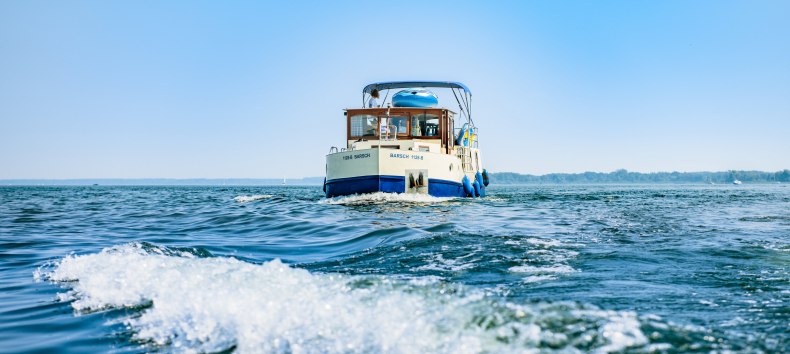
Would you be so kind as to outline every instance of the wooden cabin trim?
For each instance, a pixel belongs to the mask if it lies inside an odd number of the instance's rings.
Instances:
[[[381,118],[389,112],[389,116],[405,116],[408,120],[406,134],[397,134],[397,140],[411,140],[415,138],[429,140],[441,140],[442,148],[449,149],[452,142],[452,138],[446,138],[452,136],[453,132],[448,123],[448,118],[453,112],[445,108],[426,108],[404,107],[394,107],[390,108],[375,108],[345,109],[347,126],[346,132],[347,140],[355,140],[368,138],[368,140],[380,140],[381,119],[378,120],[375,134],[371,136],[351,136],[351,117],[358,115],[369,115]],[[416,137],[412,136],[412,125],[411,120],[412,116],[419,114],[435,114],[439,119],[439,130],[436,136],[422,136]]]

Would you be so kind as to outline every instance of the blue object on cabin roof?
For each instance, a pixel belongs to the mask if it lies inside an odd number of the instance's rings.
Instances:
[[[420,88],[413,88],[409,90],[402,90],[393,95],[392,100],[392,105],[395,107],[413,107],[432,108],[438,106],[438,97],[430,91]]]
[[[407,88],[426,88],[430,87],[434,88],[443,88],[462,89],[466,93],[471,96],[471,92],[466,85],[458,82],[440,81],[398,81],[394,82],[383,82],[368,84],[363,90],[363,94],[369,94],[374,89],[380,90]]]

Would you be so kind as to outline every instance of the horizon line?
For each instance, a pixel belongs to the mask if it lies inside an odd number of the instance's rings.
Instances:
[[[7,181],[69,181],[92,180],[169,180],[173,181],[184,180],[287,180],[321,179],[325,176],[305,176],[301,177],[282,178],[280,177],[77,177],[55,178],[0,178],[0,182]],[[746,172],[775,173],[790,170],[786,168],[774,171],[768,170],[730,170],[708,171],[656,171],[650,172],[630,171],[626,169],[618,169],[608,172],[594,171],[572,172],[553,172],[541,174],[526,173],[506,171],[496,172],[490,172],[493,174],[500,174],[509,173],[521,175],[535,176],[539,177],[542,176],[562,174],[582,174],[591,173],[610,174],[622,171],[628,173],[649,174],[672,173],[713,173]]]

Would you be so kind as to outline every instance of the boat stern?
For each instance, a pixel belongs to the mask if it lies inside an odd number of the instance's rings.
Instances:
[[[376,192],[381,190],[382,179],[379,175],[379,155],[376,148],[361,150],[343,151],[327,155],[326,158],[326,177],[325,188],[326,196],[329,197]]]
[[[461,163],[451,155],[405,150],[372,148],[360,150],[343,151],[327,155],[326,165],[327,171],[325,186],[326,197],[330,197],[377,192],[427,194],[434,196],[449,197],[465,196],[461,180],[464,174],[460,172]]]

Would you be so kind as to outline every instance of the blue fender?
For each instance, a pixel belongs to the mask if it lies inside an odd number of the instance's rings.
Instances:
[[[463,176],[462,182],[464,190],[468,197],[473,197],[474,195],[474,189],[467,176]]]
[[[488,186],[490,181],[490,177],[486,169],[483,169],[482,176],[483,180],[482,178],[483,185],[487,187]]]
[[[478,191],[479,196],[484,197],[485,195],[485,188],[483,184],[483,178],[480,172],[481,171],[478,171],[475,176],[475,182],[478,186]]]
[[[324,178],[323,187],[323,192],[326,193],[326,177]]]
[[[482,189],[480,184],[476,179],[474,183],[472,183],[472,184],[474,188],[474,196],[476,197],[480,197],[481,195],[481,191]]]

